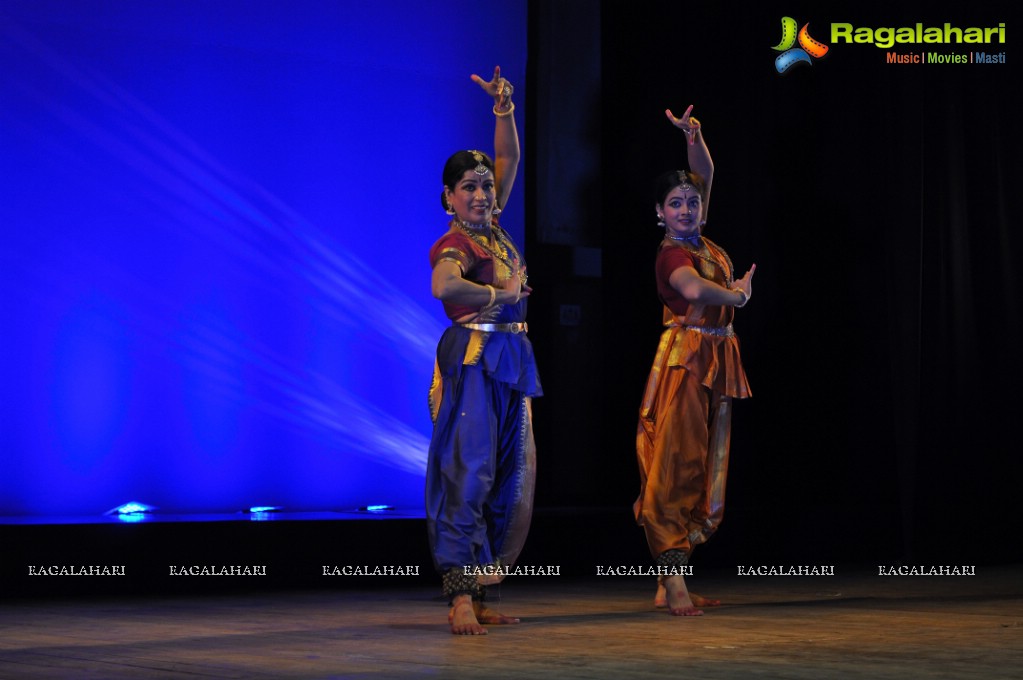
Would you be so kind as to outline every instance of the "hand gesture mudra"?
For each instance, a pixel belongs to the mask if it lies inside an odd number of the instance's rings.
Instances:
[[[514,92],[514,88],[509,81],[501,76],[500,66],[496,66],[491,81],[485,81],[479,76],[475,74],[471,74],[471,79],[483,88],[494,100],[495,109],[500,110],[507,109],[511,103],[511,96]]]
[[[506,279],[500,283],[500,288],[511,300],[510,304],[515,304],[521,299],[529,296],[533,289],[526,284],[527,276],[525,271],[525,267],[521,267]]]
[[[666,109],[665,113],[667,117],[672,124],[680,129],[686,134],[688,143],[692,146],[695,142],[696,136],[700,129],[701,125],[699,121],[690,114],[694,106],[690,104],[681,117],[677,118],[673,115],[670,109]]]
[[[734,289],[741,289],[746,295],[746,301],[748,302],[752,295],[752,277],[756,270],[756,264],[753,264],[743,277],[734,281],[732,287]]]

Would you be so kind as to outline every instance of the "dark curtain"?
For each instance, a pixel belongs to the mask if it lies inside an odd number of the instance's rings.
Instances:
[[[1022,135],[1011,102],[1021,71],[1013,62],[987,65],[891,65],[876,46],[833,44],[827,57],[779,75],[773,66],[782,13],[806,12],[795,18],[826,44],[833,20],[871,26],[927,25],[996,26],[1007,18],[981,6],[873,7],[863,2],[844,10],[811,6],[747,10],[727,5],[608,1],[601,4],[601,329],[600,355],[583,357],[593,380],[545,396],[582,403],[600,433],[601,455],[558,449],[562,468],[585,469],[603,476],[590,503],[628,506],[637,488],[633,447],[636,407],[661,326],[651,267],[660,234],[655,225],[652,177],[686,163],[682,135],[667,122],[662,111],[694,104],[717,166],[706,234],[726,248],[740,271],[757,262],[753,300],[736,321],[755,397],[735,410],[728,514],[714,553],[722,560],[840,560],[882,564],[925,559],[945,565],[1017,560],[1023,556],[1010,530],[1019,525],[1020,446],[1016,435],[1021,375],[1019,278],[1014,269],[1021,253],[1019,153]]]

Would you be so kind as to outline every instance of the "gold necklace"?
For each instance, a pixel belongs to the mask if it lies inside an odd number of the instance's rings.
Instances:
[[[454,224],[464,233],[506,267],[509,273],[515,270],[509,251],[513,252],[516,259],[520,259],[513,245],[504,235],[500,228],[491,226],[491,239],[487,239],[480,231],[475,230],[469,225],[460,220],[453,220]]]
[[[732,266],[730,259],[725,252],[701,235],[701,249],[697,250],[686,245],[678,239],[672,239],[668,236],[671,244],[683,249],[697,257],[704,263],[700,269],[705,278],[713,279],[713,270],[705,265],[712,265],[717,267],[721,270],[726,283],[726,287],[730,288],[733,281]],[[715,256],[715,252],[719,253],[722,258],[727,262],[727,266]]]

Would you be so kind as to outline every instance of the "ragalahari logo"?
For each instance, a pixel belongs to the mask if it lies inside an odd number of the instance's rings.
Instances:
[[[771,49],[782,52],[775,60],[776,70],[780,73],[784,73],[793,66],[799,63],[812,64],[813,58],[819,59],[827,54],[829,47],[811,37],[808,32],[808,23],[797,31],[797,22],[792,17],[783,17],[781,21],[782,25],[782,41]],[[799,47],[794,47],[798,40]]]

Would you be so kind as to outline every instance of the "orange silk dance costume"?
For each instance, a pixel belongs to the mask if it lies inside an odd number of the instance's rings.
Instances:
[[[730,440],[731,399],[752,396],[741,361],[738,340],[732,329],[734,307],[691,304],[671,287],[668,280],[673,270],[691,265],[703,278],[728,288],[735,279],[732,263],[725,251],[705,237],[703,253],[666,238],[660,246],[656,263],[658,294],[665,306],[663,312],[663,330],[642,400],[637,431],[637,454],[641,482],[639,496],[633,507],[637,521],[644,528],[651,553],[656,560],[663,552],[677,550],[689,555],[696,546],[706,541],[719,526],[723,515]]]

